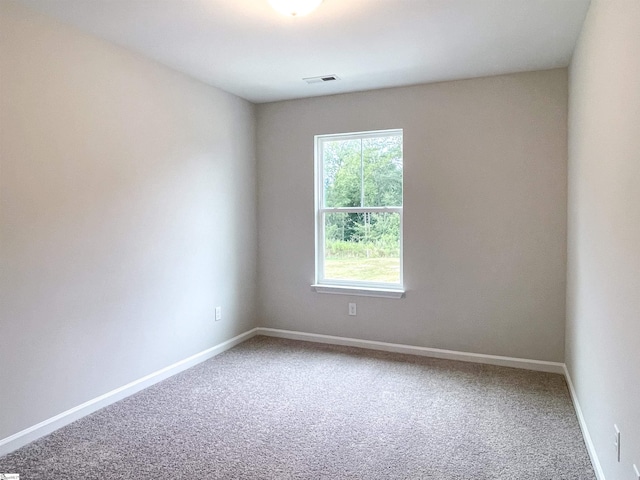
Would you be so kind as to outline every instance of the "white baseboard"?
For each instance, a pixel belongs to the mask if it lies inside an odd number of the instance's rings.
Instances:
[[[572,380],[566,365],[564,367],[564,373],[576,414],[582,433],[588,453],[598,480],[606,480],[605,476],[589,432],[582,411]]]
[[[546,372],[564,374],[566,369],[563,363],[518,358],[465,352],[399,344],[376,341],[301,332],[269,328],[257,327],[257,334],[268,336],[313,342],[364,348],[399,353],[416,355],[436,358],[495,365]]]
[[[135,393],[217,355],[247,340],[256,335],[258,329],[254,328],[233,338],[136,380],[59,414],[10,436],[0,440],[0,457],[13,451],[76,420]]]

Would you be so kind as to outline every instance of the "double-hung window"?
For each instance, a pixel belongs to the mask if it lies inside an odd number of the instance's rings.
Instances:
[[[354,293],[388,296],[399,296],[403,283],[402,246],[403,212],[403,130],[384,130],[368,132],[315,136],[316,175],[316,291],[336,293]]]

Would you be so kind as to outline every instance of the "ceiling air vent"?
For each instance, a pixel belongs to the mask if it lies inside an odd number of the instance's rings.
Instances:
[[[340,78],[336,75],[322,75],[324,76],[312,77],[304,78],[302,79],[308,83],[308,84],[312,84],[325,82],[336,81]]]

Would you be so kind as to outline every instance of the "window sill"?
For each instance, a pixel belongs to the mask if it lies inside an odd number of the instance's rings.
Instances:
[[[310,286],[315,293],[361,296],[401,299],[405,297],[405,291],[400,289],[375,288],[369,287],[359,287],[335,285],[323,285],[315,284]]]

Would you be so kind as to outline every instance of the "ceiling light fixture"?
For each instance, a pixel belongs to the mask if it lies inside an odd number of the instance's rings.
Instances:
[[[271,6],[277,11],[285,15],[292,16],[304,16],[316,9],[323,0],[268,0]]]

